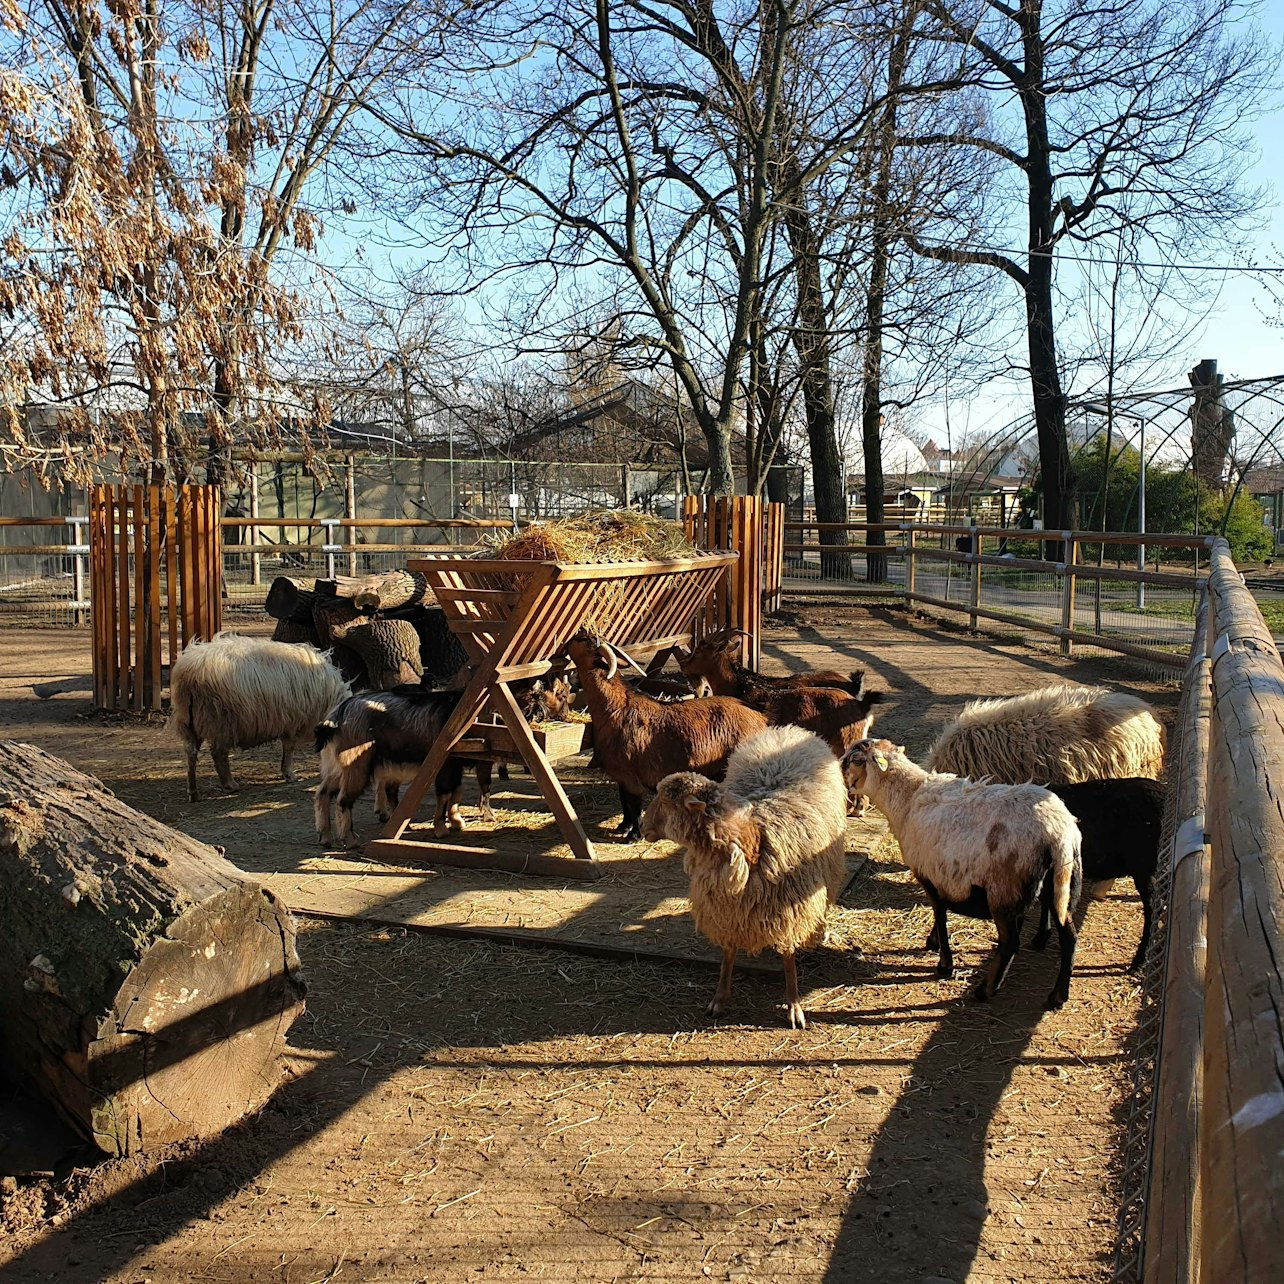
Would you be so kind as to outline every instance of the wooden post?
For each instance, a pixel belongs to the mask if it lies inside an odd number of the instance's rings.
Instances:
[[[1277,802],[1284,790],[1284,666],[1253,598],[1243,584],[1223,538],[1213,543],[1209,584],[1216,640],[1212,656],[1213,705],[1209,801],[1214,857],[1209,893],[1201,1184],[1201,1280],[1217,1283],[1284,1279],[1284,1089],[1280,1088],[1284,1059],[1284,817]]]
[[[906,549],[906,597],[912,599],[912,595],[916,592],[916,548],[917,528],[911,524],[908,530],[908,535]]]
[[[252,549],[251,558],[251,583],[258,586],[261,582],[262,559],[258,549],[261,538],[260,527],[256,524],[248,527],[248,535]],[[250,511],[250,518],[256,520],[259,516],[259,482],[257,470],[257,463],[252,461],[248,467]]]
[[[356,520],[355,475],[355,458],[350,454],[346,457],[345,476],[345,492],[344,515],[348,520]],[[348,554],[348,574],[354,577],[358,574],[357,561],[357,553],[354,546]],[[355,544],[355,528],[338,528],[346,531],[347,542]]]
[[[974,528],[971,537],[971,568],[969,626],[972,631],[976,631],[978,626],[978,609],[981,604],[981,587],[980,538],[976,533]]]
[[[1062,655],[1068,657],[1072,654],[1073,641],[1068,635],[1074,628],[1075,614],[1076,578],[1075,569],[1078,559],[1078,543],[1072,532],[1065,532],[1065,561],[1063,569],[1062,602],[1062,628],[1067,633],[1061,637],[1060,650]]]

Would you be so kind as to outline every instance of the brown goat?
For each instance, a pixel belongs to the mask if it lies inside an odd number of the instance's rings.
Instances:
[[[756,674],[738,661],[736,656],[744,630],[723,629],[706,636],[691,650],[675,646],[674,653],[682,673],[689,679],[705,678],[714,694],[745,699],[752,689],[779,689],[799,687],[833,688],[859,697],[863,686],[863,671],[857,670],[845,675],[833,670],[820,670],[807,673],[772,676]]]
[[[567,652],[575,665],[593,723],[595,763],[619,786],[623,817],[618,836],[626,840],[641,838],[642,802],[664,777],[678,771],[696,771],[715,779],[723,778],[729,755],[741,740],[767,728],[767,717],[736,700],[720,697],[664,703],[631,690],[616,673],[617,659],[609,649],[588,638],[573,638]]]

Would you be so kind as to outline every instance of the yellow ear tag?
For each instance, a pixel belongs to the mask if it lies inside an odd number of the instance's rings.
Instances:
[[[881,771],[886,771],[889,765],[887,757],[880,751],[875,751],[873,757],[876,765]]]

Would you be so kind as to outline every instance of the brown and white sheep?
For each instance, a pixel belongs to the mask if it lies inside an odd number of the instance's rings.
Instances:
[[[865,794],[885,814],[906,863],[924,890],[934,910],[934,927],[927,944],[939,948],[938,977],[952,976],[953,964],[946,921],[947,909],[996,922],[999,952],[995,970],[977,987],[976,996],[985,1001],[1001,987],[1017,949],[1024,912],[1040,898],[1057,926],[1061,969],[1045,1006],[1059,1009],[1067,999],[1077,936],[1071,914],[1082,883],[1080,830],[1065,804],[1043,787],[1030,784],[991,784],[924,770],[905,757],[903,749],[886,740],[866,740],[847,753],[843,766],[848,785]]]
[[[958,718],[941,733],[925,761],[929,770],[1006,783],[1068,784],[1094,779],[1161,776],[1166,733],[1151,707],[1138,697],[1098,687],[1052,686],[1007,699],[974,701],[966,706]]]
[[[349,686],[325,654],[306,644],[278,642],[222,631],[209,642],[193,641],[176,660],[171,671],[171,728],[185,747],[189,800],[197,801],[196,765],[201,745],[208,742],[221,785],[233,793],[239,787],[231,772],[228,752],[281,740],[281,771],[287,782],[298,783],[291,764],[295,744],[308,738],[320,718],[349,693]]]
[[[632,690],[617,673],[617,660],[611,649],[589,638],[577,637],[567,644],[593,724],[594,761],[619,787],[623,816],[618,836],[627,840],[639,838],[644,795],[655,788],[664,777],[678,771],[696,771],[721,779],[731,752],[743,739],[767,728],[767,718],[736,700],[718,697],[664,703]]]
[[[650,841],[664,837],[685,846],[684,867],[690,878],[690,899],[696,928],[724,952],[718,984],[708,1012],[722,1016],[729,1002],[735,957],[740,950],[753,955],[770,946],[780,954],[785,970],[785,1002],[791,1026],[805,1029],[806,1021],[798,990],[795,955],[823,939],[827,911],[842,888],[845,870],[846,790],[838,762],[821,739],[794,726],[766,730],[743,741],[731,755],[722,784],[692,772],[677,773],[662,780],[643,820],[643,835]]]

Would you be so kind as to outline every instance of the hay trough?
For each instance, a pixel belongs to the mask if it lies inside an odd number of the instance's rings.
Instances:
[[[590,879],[600,875],[591,843],[552,766],[551,759],[584,748],[584,725],[564,723],[573,730],[537,733],[522,716],[509,684],[564,669],[566,643],[586,625],[653,671],[661,668],[676,644],[691,645],[696,621],[738,555],[730,551],[646,560],[572,563],[524,558],[430,558],[410,562],[407,569],[423,574],[469,656],[470,679],[455,710],[380,838],[367,845],[368,856],[396,863],[434,862],[471,867]],[[574,858],[507,853],[496,847],[462,845],[410,835],[408,830],[447,756],[523,761],[537,783]]]

